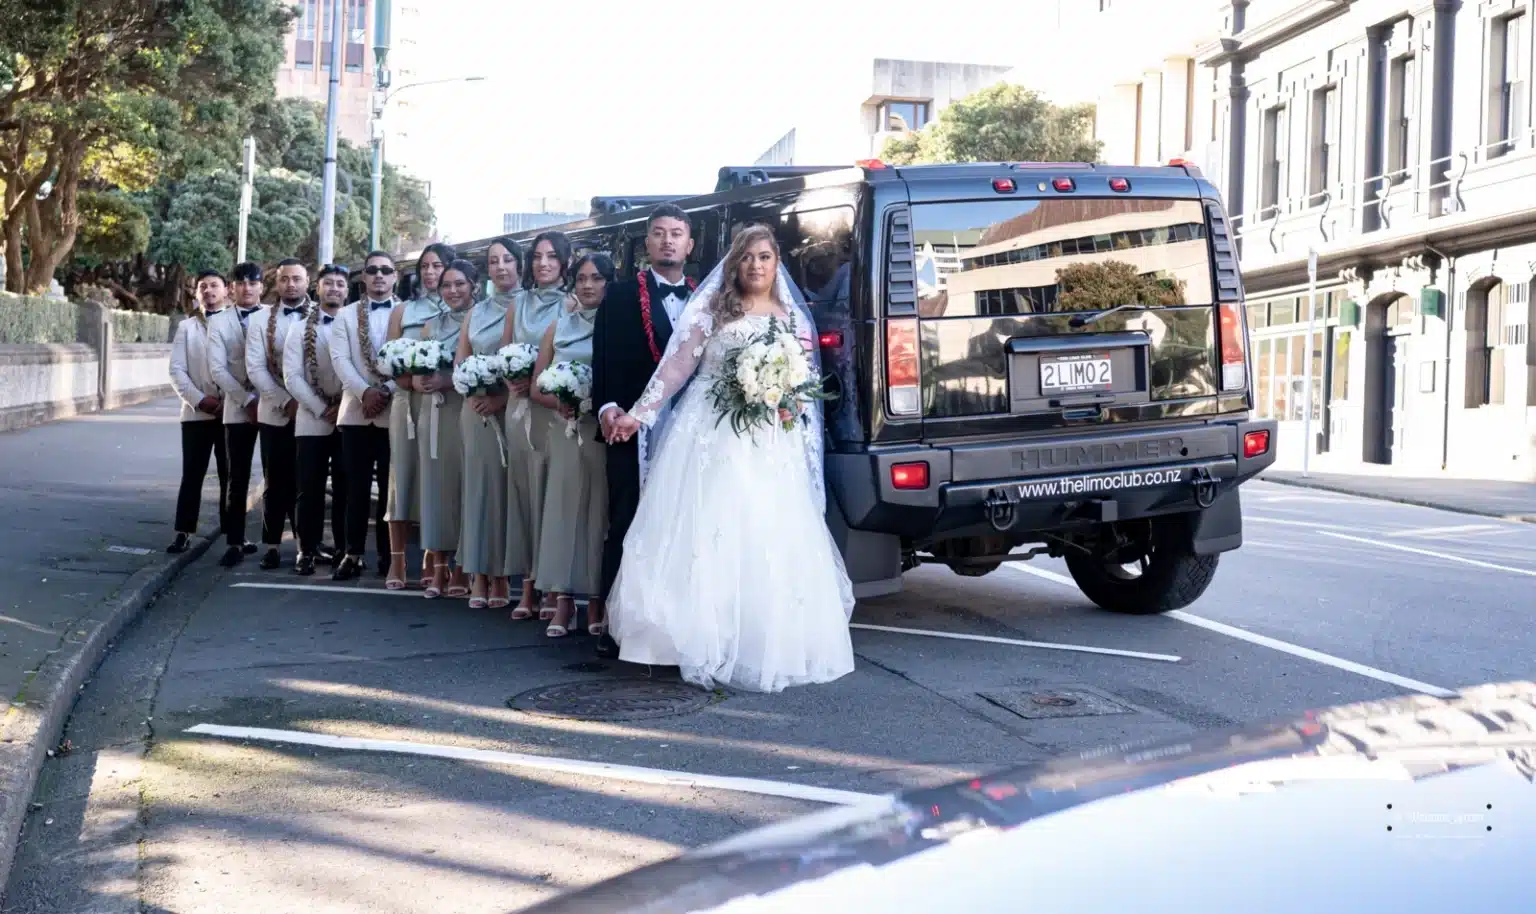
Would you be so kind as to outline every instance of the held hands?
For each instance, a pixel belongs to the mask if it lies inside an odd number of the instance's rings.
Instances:
[[[322,420],[328,424],[335,424],[339,415],[339,404],[332,404],[322,415]]]
[[[218,415],[222,407],[222,401],[218,398],[210,396],[205,396],[199,403],[197,407],[198,411],[211,415]]]
[[[531,389],[531,379],[524,378],[508,382],[508,386],[515,395],[522,397],[527,397]]]
[[[415,377],[409,374],[403,374],[395,379],[398,389],[410,391],[417,389]]]
[[[248,422],[253,423],[257,422],[257,417],[258,401],[253,400],[244,407],[244,411]]]
[[[298,402],[291,399],[284,408],[284,413],[287,418],[291,419],[295,417],[298,410]]]
[[[637,419],[621,410],[614,410],[609,413],[611,417],[608,424],[607,442],[611,444],[627,442],[640,430],[641,424]]]
[[[507,403],[504,395],[476,395],[467,398],[472,410],[477,414],[485,418],[492,418],[501,413]]]
[[[413,379],[414,389],[424,393],[436,393],[451,388],[451,380],[443,374],[422,375]]]
[[[365,417],[371,419],[377,417],[383,410],[389,406],[390,398],[388,392],[376,387],[368,389],[362,396],[362,403]]]

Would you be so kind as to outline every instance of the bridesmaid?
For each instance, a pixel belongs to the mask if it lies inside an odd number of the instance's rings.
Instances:
[[[510,574],[522,575],[522,596],[511,617],[516,620],[531,618],[535,604],[536,573],[546,480],[549,431],[551,424],[561,419],[546,407],[528,400],[529,382],[513,384],[504,425],[508,462],[507,568]],[[522,288],[517,294],[501,338],[501,346],[516,342],[538,347],[546,332],[563,311],[567,297],[565,286],[571,255],[570,241],[561,231],[539,233],[527,255]],[[538,616],[543,620],[552,619],[555,613],[553,595],[546,594]],[[527,401],[524,417],[516,418],[518,400]]]
[[[607,526],[607,492],[604,443],[593,415],[581,418],[579,436],[569,437],[561,421],[548,436],[549,467],[535,579],[543,590],[556,595],[556,612],[545,633],[552,638],[565,637],[572,626],[576,610],[573,593],[588,595],[587,633],[600,636],[605,630],[606,613],[600,596],[602,549]],[[556,361],[592,364],[594,320],[608,284],[614,281],[614,266],[607,254],[597,253],[582,256],[573,267],[575,300],[545,333],[535,376]],[[557,400],[534,389],[531,394],[533,401],[567,419],[571,411]]]
[[[419,512],[422,547],[430,558],[431,579],[425,590],[426,598],[435,599],[445,592],[451,597],[468,594],[462,567],[453,569],[451,581],[448,570],[460,543],[463,488],[464,453],[460,422],[463,398],[453,387],[451,369],[415,379],[419,405],[415,414],[417,479],[420,496]],[[423,326],[423,338],[439,340],[450,353],[458,350],[465,321],[475,302],[475,291],[480,281],[478,270],[468,261],[454,259],[440,275],[439,293],[446,307]]]
[[[505,453],[502,414],[509,400],[505,394],[466,397],[460,422],[464,442],[463,521],[459,566],[472,576],[470,608],[503,608],[510,602],[507,560],[507,485],[512,466],[511,455]],[[495,292],[472,308],[467,319],[467,332],[460,335],[456,356],[456,365],[471,355],[492,355],[500,348],[507,316],[521,281],[522,248],[514,239],[504,237],[493,240],[487,250],[488,273]]]
[[[417,441],[411,435],[412,418],[419,412],[422,395],[416,388],[414,379],[408,376],[395,379],[399,390],[391,405],[389,432],[391,459],[387,514],[391,554],[386,587],[395,591],[406,586],[406,556],[410,524],[419,523],[419,494],[417,490]],[[398,304],[392,312],[388,336],[389,341],[404,337],[421,339],[423,325],[445,308],[438,293],[441,276],[447,265],[455,259],[455,250],[448,245],[437,243],[427,247],[419,257],[416,271],[419,294],[414,300]],[[421,586],[427,587],[434,578],[430,552],[423,560]]]

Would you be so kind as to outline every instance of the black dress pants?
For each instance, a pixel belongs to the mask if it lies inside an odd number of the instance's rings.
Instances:
[[[344,469],[347,491],[345,542],[347,555],[359,557],[364,556],[370,512],[375,524],[376,545],[380,559],[388,558],[390,550],[387,527],[384,518],[387,502],[390,455],[389,432],[387,427],[365,426],[340,426]],[[373,497],[373,487],[376,482],[379,494],[377,501]]]
[[[618,575],[623,556],[623,543],[637,511],[640,497],[640,484],[638,442],[632,441],[607,446],[606,473],[608,489],[608,527],[602,555],[601,595],[606,601]]]
[[[270,547],[281,546],[285,526],[291,527],[297,538],[298,531],[295,521],[296,475],[295,424],[291,422],[283,426],[260,424],[260,443],[266,489],[263,499],[263,518],[262,543]]]
[[[326,483],[329,478],[332,490],[331,526],[334,545],[338,554],[346,554],[346,523],[348,496],[339,432],[326,435],[296,437],[297,486],[296,501],[296,526],[300,553],[315,557],[323,541],[326,507]]]
[[[246,540],[245,533],[247,509],[253,458],[258,438],[258,426],[253,423],[224,424],[229,472],[229,483],[224,505],[224,532],[229,546],[242,546]]]
[[[215,460],[220,488],[218,504],[221,530],[224,524],[229,483],[229,466],[223,426],[218,420],[186,421],[181,423],[182,472],[175,514],[175,532],[190,535],[197,533],[197,524],[202,502],[202,494],[210,456]]]

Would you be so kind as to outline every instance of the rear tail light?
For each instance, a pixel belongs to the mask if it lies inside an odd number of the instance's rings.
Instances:
[[[874,159],[864,159],[856,160],[855,165],[862,168],[873,170],[885,169],[888,166],[881,160],[876,158]]]
[[[893,488],[900,490],[920,490],[928,488],[929,482],[929,466],[927,462],[914,462],[912,463],[894,464],[891,468],[891,481]]]
[[[1014,180],[1010,178],[997,178],[992,180],[993,189],[997,192],[1002,193],[1014,193],[1016,189],[1016,184]]]
[[[1221,374],[1223,392],[1244,390],[1247,385],[1247,361],[1242,319],[1237,305],[1224,303],[1218,306],[1218,328],[1222,374]]]
[[[1075,188],[1075,182],[1070,178],[1062,177],[1054,178],[1052,183],[1055,190],[1059,192],[1072,192]]]
[[[888,320],[886,327],[886,357],[888,408],[893,415],[904,416],[918,415],[920,411],[920,381],[918,343],[918,322],[914,319]]]
[[[844,338],[842,331],[827,331],[819,333],[819,347],[823,349],[838,349],[842,347]]]
[[[1270,433],[1267,429],[1245,433],[1243,444],[1244,457],[1249,459],[1260,456],[1268,452],[1270,447]]]
[[[1121,177],[1109,178],[1109,186],[1112,191],[1124,193],[1130,191],[1130,182],[1125,178]]]

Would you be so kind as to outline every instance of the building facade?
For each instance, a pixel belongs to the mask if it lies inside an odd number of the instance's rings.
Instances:
[[[1280,466],[1297,467],[1307,447],[1313,469],[1520,480],[1536,480],[1536,350],[1529,337],[1529,291],[1536,274],[1536,144],[1531,93],[1533,0],[1218,0],[1184,39],[1196,64],[1185,107],[1194,110],[1186,125],[1169,119],[1167,67],[1154,105],[1130,106],[1126,80],[1103,90],[1122,102],[1101,108],[1098,130],[1112,162],[1149,157],[1147,122],[1155,119],[1162,157],[1188,139],[1176,154],[1194,160],[1222,190],[1237,235],[1247,295],[1256,414],[1281,420]],[[1308,260],[1316,256],[1316,296],[1310,292]],[[1110,0],[1109,18],[1137,0]]]
[[[575,199],[533,198],[519,202],[517,211],[504,212],[502,232],[513,233],[577,221],[588,217],[590,208],[585,201]]]
[[[341,77],[338,134],[356,145],[365,146],[371,141],[370,124],[375,65],[372,47],[374,0],[295,0],[296,15],[285,41],[285,57],[276,75],[276,92],[279,97],[298,97],[324,104],[328,101],[332,41],[333,4],[343,2],[343,69]]]

